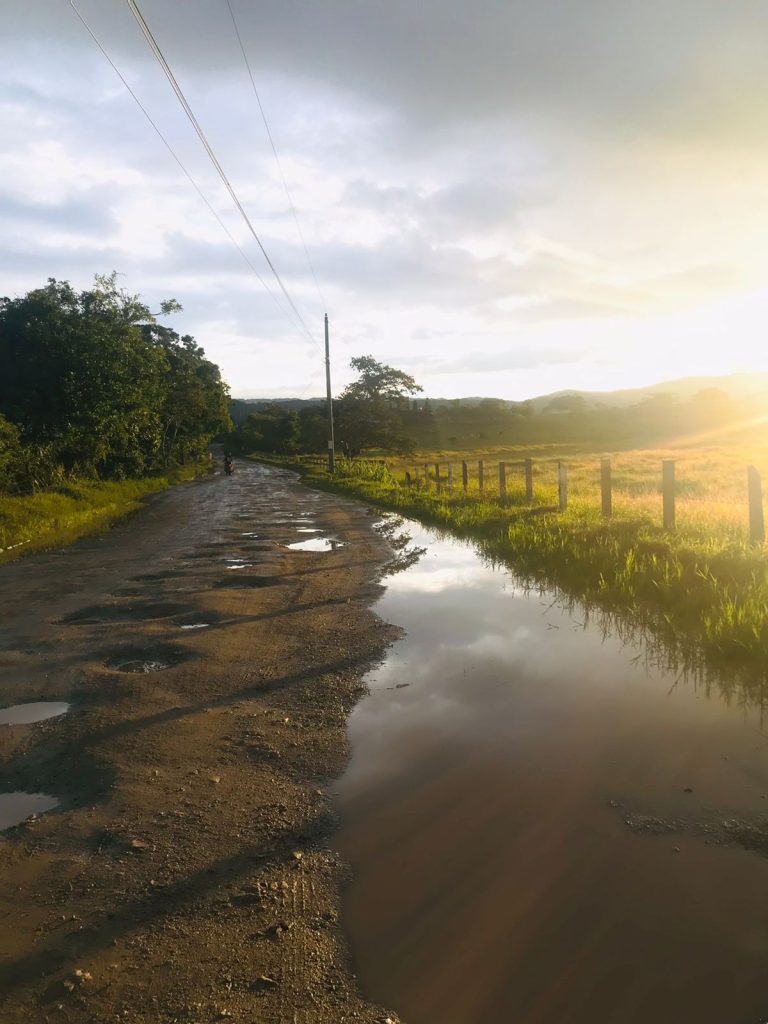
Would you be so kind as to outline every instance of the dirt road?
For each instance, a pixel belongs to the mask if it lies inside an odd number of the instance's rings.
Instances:
[[[394,633],[369,611],[378,591],[376,574],[389,555],[364,506],[307,491],[290,474],[242,463],[232,478],[217,477],[167,492],[107,535],[0,568],[0,708],[35,701],[69,701],[69,713],[31,726],[0,726],[0,793],[41,793],[59,801],[57,809],[0,833],[0,1019],[6,1024],[37,1022],[205,1022],[223,1020],[285,1024],[383,1020],[386,1013],[359,1000],[338,923],[339,889],[345,870],[325,844],[333,823],[323,784],[340,773],[347,755],[345,722],[367,667],[380,656]],[[344,543],[328,551],[291,550],[285,545],[319,536],[313,529]]]

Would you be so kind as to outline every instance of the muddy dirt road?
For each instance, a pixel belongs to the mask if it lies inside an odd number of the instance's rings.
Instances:
[[[0,567],[0,706],[15,723],[43,713],[54,715],[36,724],[0,725],[0,1013],[2,1022],[204,1022],[224,1020],[286,1024],[381,1020],[386,1014],[357,998],[338,924],[338,889],[344,869],[325,843],[333,822],[324,783],[341,773],[346,757],[345,723],[366,669],[395,635],[370,612],[378,567],[390,556],[364,507],[303,489],[290,474],[242,464],[232,479],[218,477],[170,491],[102,538]],[[9,713],[10,706],[50,702],[60,706]],[[33,811],[47,811],[31,821],[8,827]],[[325,536],[340,545],[301,544]]]

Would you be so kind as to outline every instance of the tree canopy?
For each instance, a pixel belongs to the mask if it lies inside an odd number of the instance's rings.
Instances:
[[[96,276],[93,288],[78,292],[67,282],[49,279],[46,285],[20,298],[0,298],[0,413],[8,424],[0,434],[0,470],[6,480],[15,473],[17,485],[44,484],[65,475],[112,477],[136,476],[201,453],[214,435],[229,426],[227,389],[217,368],[189,336],[182,336],[157,322],[157,317],[182,309],[174,299],[165,300],[156,315],[139,298],[118,287],[116,275]],[[15,472],[9,466],[12,438],[16,436]]]

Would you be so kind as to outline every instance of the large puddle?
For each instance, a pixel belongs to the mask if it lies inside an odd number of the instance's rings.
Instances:
[[[342,824],[335,843],[355,874],[345,899],[345,922],[363,992],[412,1024],[750,1024],[768,1020],[768,858],[756,848],[768,851],[768,746],[759,710],[657,669],[592,623],[586,625],[545,597],[524,593],[505,571],[487,568],[469,547],[407,524],[415,542],[428,550],[420,561],[391,578],[376,611],[409,631],[367,680],[372,692],[356,707],[348,725],[353,757],[335,792]]]
[[[313,552],[319,552],[334,551],[344,546],[344,542],[339,541],[333,538],[313,538],[306,540],[287,544],[286,547],[291,550]]]

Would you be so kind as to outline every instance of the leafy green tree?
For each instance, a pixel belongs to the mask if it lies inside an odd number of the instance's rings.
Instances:
[[[409,397],[423,390],[409,374],[377,361],[370,356],[352,358],[350,365],[360,374],[344,391],[335,407],[336,413],[337,432],[342,449],[355,456],[368,447],[404,453],[413,450],[414,444],[404,431],[404,418],[408,411]]]
[[[69,283],[50,279],[45,286],[16,299],[0,298],[0,368],[0,412],[18,428],[27,473],[32,485],[45,486],[67,475],[139,476],[164,463],[199,453],[215,433],[229,425],[226,389],[215,366],[207,360],[191,338],[182,338],[157,324],[156,317],[181,309],[174,299],[164,301],[156,315],[137,297],[118,287],[116,274],[96,277],[93,288],[77,293]]]

